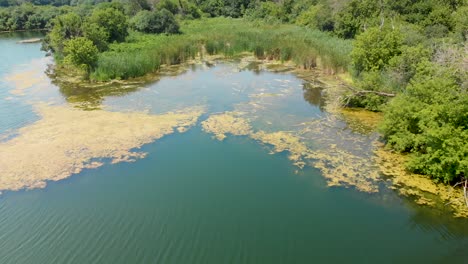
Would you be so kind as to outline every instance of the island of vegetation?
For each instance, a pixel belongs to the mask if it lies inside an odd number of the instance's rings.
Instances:
[[[297,67],[307,70],[318,68],[328,74],[336,76],[345,74],[350,77],[339,79],[345,90],[339,99],[342,107],[358,107],[377,112],[383,112],[383,119],[378,128],[387,151],[404,154],[404,166],[407,172],[425,175],[434,182],[452,185],[462,182],[466,193],[468,174],[468,6],[467,0],[403,0],[399,1],[381,0],[280,0],[274,1],[242,0],[115,0],[111,2],[87,0],[34,0],[28,1],[0,0],[0,31],[29,30],[48,30],[42,48],[52,52],[57,63],[56,74],[70,74],[81,77],[88,82],[100,82],[138,78],[156,72],[165,66],[180,64],[201,57],[213,55],[236,57],[248,52],[259,59],[294,63]],[[206,130],[219,124],[215,123],[204,123]],[[256,135],[248,129],[238,133]],[[232,122],[243,123],[230,116]],[[224,137],[222,133],[217,135],[220,140]]]

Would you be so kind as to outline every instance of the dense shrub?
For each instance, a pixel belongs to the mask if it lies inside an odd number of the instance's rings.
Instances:
[[[172,13],[165,9],[157,11],[141,11],[132,19],[131,24],[134,29],[141,32],[150,33],[165,33],[170,34],[179,33],[179,25]]]
[[[98,50],[91,40],[83,37],[77,37],[66,41],[64,44],[64,49],[65,61],[82,69],[89,73],[96,65],[98,57]]]
[[[363,71],[378,71],[383,69],[393,57],[399,55],[401,52],[403,37],[399,30],[392,30],[392,29],[373,27],[375,28],[370,28],[365,32],[357,37],[351,56],[353,60],[353,65],[357,72],[359,73]]]
[[[468,174],[468,94],[466,90],[461,89],[451,71],[426,62],[404,93],[399,94],[386,108],[384,121],[381,130],[390,147],[398,151],[410,153],[410,160],[407,165],[410,170],[419,173],[432,175],[436,179],[448,183],[456,181]]]

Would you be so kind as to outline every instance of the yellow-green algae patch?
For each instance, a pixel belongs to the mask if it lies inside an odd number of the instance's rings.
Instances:
[[[175,129],[182,131],[195,124],[200,116],[205,111],[203,107],[188,108],[175,112],[171,112],[159,115],[152,115],[136,112],[128,113],[101,111],[87,111],[61,106],[38,105],[35,110],[43,118],[33,124],[19,129],[18,136],[8,141],[0,143],[0,190],[13,190],[39,188],[44,187],[47,181],[56,181],[66,178],[87,168],[96,168],[103,164],[95,159],[107,158],[111,159],[113,163],[125,161],[129,162],[144,157],[145,153],[131,151],[168,134],[174,133]]]
[[[36,69],[16,73],[6,76],[5,79],[6,81],[12,83],[16,88],[10,91],[11,94],[20,96],[25,95],[25,90],[34,86],[45,86],[49,84],[48,80],[46,75]]]
[[[247,135],[251,134],[251,127],[247,120],[236,116],[236,114],[232,112],[227,112],[222,114],[212,115],[206,120],[202,122],[202,127],[205,132],[211,133],[215,135],[218,140],[223,140],[226,138],[226,134],[239,135],[237,136],[243,135]]]
[[[307,164],[320,169],[326,179],[329,186],[343,186],[347,187],[351,186],[361,191],[368,192],[378,192],[378,187],[377,183],[380,179],[378,172],[369,162],[367,158],[354,155],[338,148],[332,144],[327,148],[319,150],[311,150],[297,133],[293,131],[277,131],[273,132],[257,131],[253,131],[249,121],[235,112],[228,112],[220,114],[214,114],[201,124],[205,132],[214,134],[218,140],[223,140],[227,134],[248,136],[264,144],[273,146],[272,153],[277,153],[286,151],[289,153],[288,157],[296,167],[302,168]]]
[[[348,127],[354,131],[363,134],[368,134],[372,132],[376,131],[378,125],[383,119],[383,113],[372,112],[364,109],[350,108],[343,108],[341,111],[341,115],[344,119]]]
[[[294,164],[300,168],[303,168],[305,164],[303,157],[308,154],[309,150],[305,144],[296,136],[289,132],[282,131],[270,133],[267,133],[263,131],[261,131],[251,134],[252,138],[262,142],[273,146],[273,151],[277,153],[287,151],[290,153],[288,157]]]
[[[311,152],[306,158],[313,159],[312,165],[322,171],[323,176],[327,181],[328,186],[334,186],[353,187],[360,191],[370,193],[375,193],[379,191],[378,183],[381,179],[379,173],[372,165],[367,158],[361,157],[339,149],[335,148],[334,145],[330,145],[329,149]]]
[[[389,180],[394,187],[393,187],[399,194],[413,198],[416,203],[433,207],[447,206],[452,209],[456,217],[468,217],[468,209],[465,202],[462,188],[456,188],[440,183],[436,183],[426,176],[410,173],[404,167],[407,161],[407,157],[400,154],[390,152],[379,145],[376,147],[375,154],[375,159],[382,173],[389,176]]]

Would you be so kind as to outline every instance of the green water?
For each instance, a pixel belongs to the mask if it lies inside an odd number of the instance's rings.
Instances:
[[[292,165],[285,153],[269,155],[271,148],[246,137],[230,137],[221,142],[204,132],[199,123],[186,133],[169,135],[142,148],[149,156],[134,163],[108,164],[97,169],[86,170],[65,180],[48,183],[47,188],[24,191],[5,191],[0,197],[0,263],[466,263],[468,259],[468,221],[451,218],[449,214],[418,206],[384,188],[377,194],[360,193],[352,188],[328,187],[320,172],[309,165],[300,170]],[[306,118],[332,118],[323,109],[319,90],[312,93],[302,90],[303,81],[292,75],[267,72],[237,71],[234,63],[221,63],[215,67],[195,66],[179,76],[164,77],[159,81],[128,92],[108,95],[100,92],[98,102],[105,110],[116,111],[146,110],[151,113],[161,113],[182,107],[203,103],[208,109],[201,122],[213,113],[242,109],[252,112],[254,128],[272,131],[294,129],[292,125]],[[27,90],[24,96],[11,95],[12,84],[4,80],[4,76],[27,69],[32,65],[45,65],[38,44],[19,45],[16,41],[27,36],[0,36],[0,132],[14,138],[16,130],[39,119],[31,110],[36,101],[82,106],[90,97],[77,92],[73,96],[55,85]],[[309,138],[308,145],[319,148],[323,140],[333,140],[349,149],[357,149],[365,155],[373,135],[359,135],[349,130],[344,122],[340,122],[328,132],[338,131],[347,137],[322,136]],[[251,93],[282,91],[289,96],[262,99],[258,103],[265,107],[254,108],[246,103]]]

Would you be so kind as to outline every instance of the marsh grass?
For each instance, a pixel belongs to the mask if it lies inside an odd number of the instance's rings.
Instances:
[[[292,61],[306,69],[313,68],[318,65],[333,72],[342,72],[346,70],[350,62],[349,55],[351,48],[351,42],[331,36],[326,33],[290,25],[269,25],[261,23],[255,23],[240,19],[220,18],[213,18],[184,22],[181,27],[182,34],[169,36],[165,35],[151,35],[132,32],[125,43],[111,44],[109,51],[100,54],[98,65],[90,78],[97,80],[125,79],[142,76],[148,73],[157,71],[162,65],[170,65],[179,64],[204,54],[215,55],[221,54],[229,58],[244,52],[250,52],[260,59],[265,59],[285,61]]]

